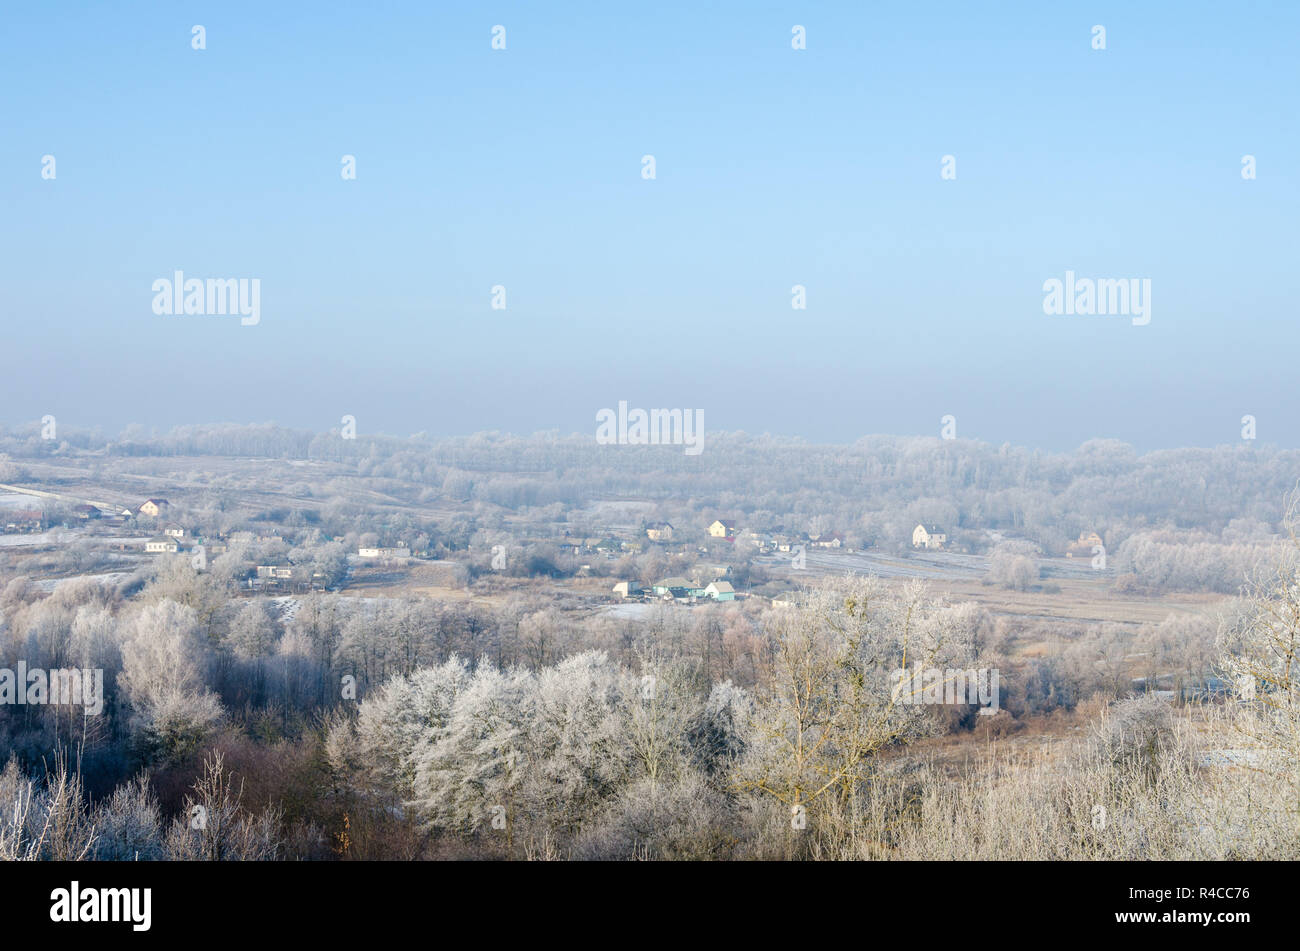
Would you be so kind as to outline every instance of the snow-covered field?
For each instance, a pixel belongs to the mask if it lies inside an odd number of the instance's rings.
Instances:
[[[69,582],[83,579],[110,584],[114,584],[126,578],[130,577],[131,573],[118,571],[91,575],[81,575],[73,578],[53,579],[38,579],[33,582],[34,586],[47,593],[51,593],[57,588]]]
[[[65,544],[73,541],[80,536],[80,532],[73,530],[57,529],[35,534],[24,534],[0,535],[0,547],[33,547],[54,544]]]
[[[986,556],[947,552],[926,552],[904,557],[875,551],[837,552],[807,549],[804,554],[806,570],[815,574],[869,574],[884,578],[914,578],[932,580],[953,580],[977,581],[987,576],[990,561]],[[1089,559],[1039,558],[1038,563],[1044,578],[1078,578],[1095,576]],[[793,555],[783,555],[759,558],[761,563],[775,567],[792,568]]]

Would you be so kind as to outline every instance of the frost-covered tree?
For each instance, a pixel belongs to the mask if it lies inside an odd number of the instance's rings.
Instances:
[[[1292,785],[1292,810],[1300,817],[1300,727],[1300,558],[1290,557],[1268,578],[1254,584],[1239,612],[1227,618],[1218,638],[1221,671],[1236,699],[1241,701],[1237,724],[1247,737],[1254,766]]]
[[[186,799],[182,814],[173,821],[166,836],[167,857],[172,860],[233,861],[271,861],[279,857],[281,812],[271,806],[259,813],[251,814],[242,807],[243,785],[225,768],[223,754],[216,750],[204,760],[203,770]]]
[[[47,768],[42,782],[35,782],[24,775],[12,757],[0,773],[0,861],[81,861],[92,855],[97,838],[95,824],[85,797],[80,774],[69,769],[66,753],[59,752]]]
[[[268,657],[274,653],[276,636],[275,623],[264,603],[259,600],[251,600],[242,607],[231,623],[227,642],[237,657],[246,660],[258,660]]]
[[[537,690],[528,750],[527,790],[532,810],[543,812],[549,826],[566,834],[578,829],[595,814],[599,803],[610,795],[628,773],[630,753],[624,733],[625,722],[620,709],[630,684],[625,674],[603,652],[589,651],[575,655],[537,673]]]
[[[967,658],[971,637],[968,613],[945,610],[925,598],[921,587],[913,583],[898,593],[872,578],[848,578],[812,590],[805,607],[773,613],[772,634],[777,642],[774,679],[759,704],[750,748],[736,775],[740,786],[762,799],[770,797],[790,809],[792,816],[809,815],[833,798],[837,813],[852,816],[854,799],[869,778],[876,754],[889,745],[934,729],[935,720],[900,691],[896,670],[943,668]]]
[[[408,677],[394,677],[362,702],[356,727],[365,756],[367,778],[381,789],[391,790],[404,801],[416,797],[415,780],[418,756],[436,741],[448,725],[456,696],[470,683],[472,675],[468,663],[460,657],[453,657],[443,664],[418,670]]]
[[[150,787],[147,775],[142,773],[129,782],[117,787],[109,798],[98,806],[94,815],[97,837],[94,844],[93,858],[102,861],[156,861],[165,857],[160,806]]]
[[[415,803],[428,823],[445,828],[474,831],[486,824],[503,825],[507,845],[511,847],[522,809],[526,809],[525,783],[531,760],[529,729],[537,689],[536,676],[521,668],[505,672],[482,663],[471,679],[456,696],[443,731],[414,752],[415,774]]]
[[[212,725],[220,719],[222,710],[219,700],[205,685],[201,673],[204,658],[196,615],[192,609],[165,599],[145,606],[128,627],[127,639],[123,645],[123,669],[118,682],[134,710],[134,723],[148,745],[167,757],[176,757],[193,750]]]

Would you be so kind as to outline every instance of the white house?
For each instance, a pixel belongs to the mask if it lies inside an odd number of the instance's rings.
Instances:
[[[729,582],[723,581],[714,581],[705,588],[705,595],[717,601],[734,601],[736,596],[734,588]]]
[[[412,555],[410,549],[405,547],[368,547],[358,549],[358,556],[362,558],[371,559],[408,558]]]
[[[938,526],[932,525],[928,527],[919,523],[914,529],[912,543],[914,547],[928,549],[941,549],[947,540],[946,532]]]
[[[177,553],[179,549],[179,543],[175,538],[164,535],[159,535],[146,541],[145,547],[146,553]]]

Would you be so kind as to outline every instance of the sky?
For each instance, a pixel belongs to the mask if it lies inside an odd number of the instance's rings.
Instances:
[[[0,425],[54,417],[70,429],[267,421],[324,432],[351,414],[360,433],[455,435],[480,431],[593,433],[602,407],[700,409],[705,429],[782,434],[838,443],[875,433],[936,435],[951,414],[959,437],[1064,450],[1091,438],[1120,438],[1142,449],[1241,442],[1242,416],[1255,416],[1259,444],[1300,446],[1295,396],[1297,219],[1300,187],[1300,5],[1293,3],[692,3],[75,3],[7,7],[0,52]],[[154,313],[154,280],[185,277],[259,279],[260,319]],[[1044,281],[1077,277],[1150,280],[1150,318],[1044,314]],[[793,286],[806,287],[806,309],[792,308]],[[805,27],[806,49],[792,49],[794,26]],[[355,179],[343,178],[343,156],[355,156]],[[495,26],[505,27],[505,49],[492,49]],[[1255,179],[1242,177],[1244,155],[1254,156]]]

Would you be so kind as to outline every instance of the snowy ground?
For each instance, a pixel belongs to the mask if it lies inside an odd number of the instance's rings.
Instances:
[[[622,620],[635,620],[640,621],[645,620],[656,605],[650,603],[635,602],[605,606],[601,609],[603,614]]]
[[[114,584],[131,576],[131,572],[118,571],[91,575],[80,575],[72,578],[52,579],[39,579],[32,582],[34,586],[47,593],[51,593],[57,588],[69,582],[85,579],[106,584]]]
[[[978,581],[986,577],[990,561],[986,556],[936,551],[902,557],[877,551],[841,552],[807,549],[804,554],[806,571],[816,574],[869,574],[884,578],[913,578],[933,580],[955,580]],[[1038,563],[1044,578],[1079,578],[1095,576],[1089,559],[1039,558]],[[774,567],[792,568],[793,555],[763,556],[759,562]]]
[[[301,602],[298,598],[289,596],[279,596],[268,599],[273,603],[277,605],[279,609],[279,618],[282,623],[287,624],[293,621],[296,617],[296,615],[301,606]]]
[[[275,596],[265,599],[275,605],[279,613],[279,620],[286,625],[295,620],[302,603],[301,599],[297,596]],[[380,598],[345,595],[337,595],[339,602],[352,603],[366,603],[384,600]]]
[[[35,534],[12,534],[0,535],[0,547],[34,547],[55,544],[66,544],[74,541],[81,536],[80,532],[73,530],[56,529]]]

